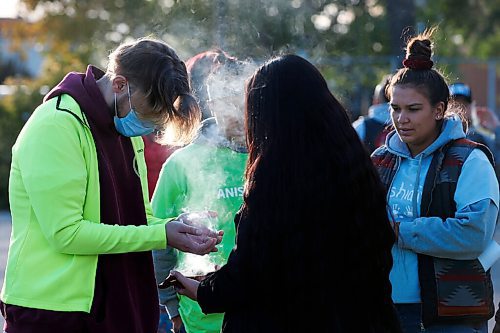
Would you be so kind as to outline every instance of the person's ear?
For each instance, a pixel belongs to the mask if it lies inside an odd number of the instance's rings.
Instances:
[[[125,92],[126,90],[127,79],[124,76],[120,75],[116,75],[112,80],[112,88],[113,92],[118,94],[121,93]]]
[[[445,110],[445,106],[444,102],[438,102],[434,107],[434,112],[435,120],[442,120],[444,117]]]

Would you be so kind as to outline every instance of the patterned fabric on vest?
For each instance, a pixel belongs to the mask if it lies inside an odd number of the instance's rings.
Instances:
[[[421,288],[422,310],[422,318],[425,325],[438,322],[465,322],[486,320],[492,317],[494,311],[492,286],[490,272],[485,272],[478,260],[458,260],[439,258],[418,254],[419,283]],[[493,165],[493,156],[486,146],[474,142],[466,139],[460,139],[449,143],[436,151],[433,156],[424,184],[421,206],[421,217],[427,217],[436,216],[444,219],[455,216],[456,208],[454,196],[462,167],[467,158],[475,148],[481,149]],[[397,171],[399,164],[398,156],[391,154],[385,147],[376,151],[372,159],[386,188],[388,189]]]

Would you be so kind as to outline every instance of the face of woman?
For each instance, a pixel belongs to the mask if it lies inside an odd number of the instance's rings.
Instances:
[[[411,87],[394,86],[392,91],[390,104],[391,106],[391,116],[393,124],[401,140],[407,144],[413,156],[417,155],[428,147],[439,136],[439,120],[443,119],[444,109],[444,103],[439,103],[435,106],[431,105],[430,100],[416,89]]]
[[[245,144],[244,115],[244,103],[243,96],[230,96],[228,97],[215,99],[209,102],[210,107],[216,119],[219,129],[226,138],[238,144],[243,145]]]

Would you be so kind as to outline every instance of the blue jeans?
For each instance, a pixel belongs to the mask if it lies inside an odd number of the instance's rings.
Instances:
[[[172,323],[169,318],[168,314],[163,306],[161,306],[160,309],[160,316],[159,327],[157,333],[171,333],[172,327]],[[179,333],[186,333],[184,325],[180,329]]]
[[[166,311],[164,307],[162,306],[160,306],[160,316],[159,325],[157,333],[170,333],[172,328],[172,324]]]
[[[423,326],[421,318],[421,304],[396,304],[396,307],[401,324],[404,333],[423,333],[421,332],[430,333],[488,333],[487,321],[471,324],[438,324],[425,327]]]

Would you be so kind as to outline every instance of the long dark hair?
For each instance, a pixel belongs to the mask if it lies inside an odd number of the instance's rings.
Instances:
[[[272,60],[260,67],[247,83],[246,125],[249,156],[246,171],[246,184],[242,217],[251,220],[252,259],[257,275],[280,274],[280,288],[271,292],[285,300],[281,306],[293,306],[295,298],[316,302],[333,317],[338,316],[338,322],[332,324],[342,326],[341,322],[356,313],[365,319],[354,324],[365,332],[371,332],[374,324],[383,333],[387,327],[397,328],[397,322],[390,309],[390,285],[388,277],[393,262],[390,253],[395,237],[387,217],[385,192],[371,161],[351,124],[344,108],[330,92],[322,75],[311,63],[296,55],[285,55]],[[358,303],[363,298],[363,307]]]

